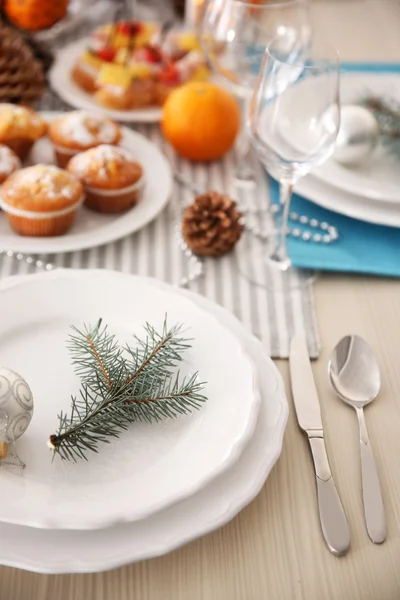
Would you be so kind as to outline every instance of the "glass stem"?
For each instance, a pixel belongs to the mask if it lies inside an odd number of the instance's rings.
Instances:
[[[236,180],[243,181],[254,182],[254,173],[251,161],[251,145],[246,126],[250,106],[251,98],[246,96],[241,102],[242,123],[237,145],[238,160],[236,174]]]
[[[269,259],[281,270],[284,271],[288,269],[291,263],[288,255],[286,242],[287,240],[287,235],[290,207],[292,195],[293,183],[286,181],[280,181],[280,204],[282,207],[282,214],[280,226],[275,247]]]

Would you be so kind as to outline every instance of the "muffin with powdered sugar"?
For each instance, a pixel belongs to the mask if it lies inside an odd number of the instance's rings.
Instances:
[[[22,160],[27,157],[35,142],[41,138],[46,134],[47,124],[38,113],[30,108],[7,103],[0,103],[0,144],[4,144],[13,150],[18,156]]]
[[[83,188],[78,179],[66,171],[54,166],[40,164],[18,170],[8,177],[2,187],[0,201],[0,205],[6,214],[10,224],[16,233],[24,236],[41,237],[62,235],[70,228],[74,221],[77,210],[83,201]]]
[[[122,148],[109,145],[102,145],[77,155],[70,160],[67,167],[68,171],[80,180],[85,190],[85,205],[92,210],[104,213],[117,213],[127,210],[136,204],[140,198],[144,183],[143,169],[130,152]]]
[[[83,111],[73,111],[56,119],[49,124],[48,135],[54,147],[56,157],[58,165],[64,168],[72,157],[77,154],[102,144],[116,145],[120,142],[121,136],[121,129],[117,123],[101,115],[91,113]]]

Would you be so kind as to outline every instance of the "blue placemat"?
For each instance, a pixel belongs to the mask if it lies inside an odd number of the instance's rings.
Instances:
[[[304,214],[322,221],[326,221],[338,228],[340,236],[339,240],[330,244],[319,244],[301,241],[291,237],[288,238],[288,251],[294,265],[300,267],[321,270],[348,272],[400,277],[400,229],[370,224],[359,220],[353,219],[325,209],[295,194],[292,200],[292,210],[300,214]],[[272,201],[278,201],[278,184],[271,180]]]
[[[295,194],[292,200],[292,210],[330,223],[338,228],[340,235],[340,240],[331,244],[319,244],[306,242],[288,237],[288,250],[292,261],[295,266],[323,270],[360,273],[396,277],[400,277],[400,229],[371,224],[344,216],[325,209]],[[342,67],[345,72],[373,72],[400,73],[400,64],[374,63],[345,63]],[[278,202],[279,194],[278,184],[270,178],[271,196],[273,202]]]

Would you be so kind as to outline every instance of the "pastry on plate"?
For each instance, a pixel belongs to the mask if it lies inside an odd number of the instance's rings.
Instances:
[[[151,24],[132,21],[103,26],[95,31],[90,38],[88,46],[75,63],[71,75],[75,82],[86,91],[93,95],[96,102],[111,109],[126,110],[162,105],[172,90],[187,82],[208,79],[209,73],[197,36],[192,33],[171,31],[166,33],[161,28]]]
[[[15,171],[21,167],[21,162],[19,158],[14,151],[7,146],[0,144],[0,185]]]
[[[141,48],[150,43],[152,37],[157,30],[156,24],[141,22],[124,22],[104,25],[94,30],[89,39],[87,48],[77,60],[74,65],[71,75],[74,81],[82,88],[89,93],[93,93],[102,87],[98,80],[99,73],[103,65],[110,64],[124,64],[123,57],[127,56],[128,47],[132,53],[135,48]]]
[[[108,59],[110,48],[114,49],[125,48],[138,48],[143,47],[150,43],[153,37],[160,30],[160,26],[154,22],[136,21],[118,21],[114,23],[105,24],[98,27],[91,33],[88,44],[89,49]]]
[[[99,73],[98,78],[99,87],[94,97],[98,103],[106,107],[118,110],[125,110],[145,107],[154,103],[155,93],[155,82],[146,64],[139,64],[132,68],[122,65],[108,63],[102,67]]]
[[[155,104],[162,106],[172,91],[185,83],[197,81],[207,81],[209,72],[207,68],[203,63],[202,57],[197,52],[192,51],[182,57],[178,60],[164,64],[157,77],[155,92]]]
[[[81,55],[75,63],[71,73],[72,78],[81,88],[90,93],[94,93],[98,88],[97,80],[98,74],[104,62],[97,54],[88,49]]]
[[[11,227],[20,235],[38,237],[63,235],[70,228],[73,223],[77,210],[83,201],[83,188],[78,179],[66,171],[54,166],[38,164],[34,166],[21,169],[10,175],[3,185],[1,191],[0,206],[7,215]]]
[[[60,167],[65,167],[72,156],[86,150],[102,144],[118,144],[121,138],[121,130],[118,124],[111,120],[103,116],[83,111],[72,111],[56,119],[49,124],[48,133],[50,139],[54,147],[57,162]]]
[[[85,195],[85,205],[92,210],[103,213],[117,213],[127,210],[136,204],[139,200],[144,183],[143,170],[141,166],[127,150],[119,147],[108,145],[102,145],[77,155],[70,160],[67,168],[70,173],[80,179],[84,187]]]
[[[0,144],[4,144],[13,150],[22,161],[28,155],[35,141],[46,135],[47,125],[37,112],[29,108],[7,103],[0,103]]]

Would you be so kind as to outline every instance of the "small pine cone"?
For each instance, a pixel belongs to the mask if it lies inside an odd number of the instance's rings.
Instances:
[[[241,219],[242,215],[236,208],[236,203],[226,195],[220,194],[214,191],[210,191],[195,198],[194,203],[185,209],[182,222],[182,235],[187,245],[192,252],[200,256],[210,256],[219,257],[229,252],[240,238],[243,230]]]
[[[178,15],[182,17],[184,16],[185,2],[185,0],[174,0],[174,7]]]
[[[31,49],[27,43],[17,31],[5,26],[0,26],[0,102],[17,103],[27,105],[31,104],[40,97],[46,87],[45,78],[41,63],[35,58]]]

